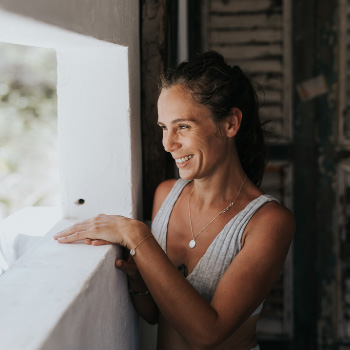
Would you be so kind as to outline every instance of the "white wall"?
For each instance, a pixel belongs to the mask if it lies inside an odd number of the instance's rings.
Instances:
[[[139,41],[139,0],[133,0],[24,0],[0,0],[0,7],[18,14],[24,15],[80,34],[127,47],[128,53],[128,69],[124,71],[129,77],[129,130],[132,142],[130,144],[130,155],[131,177],[128,187],[131,188],[132,204],[132,212],[134,217],[141,218],[141,189],[142,181],[141,158],[140,106],[140,64]]]
[[[69,245],[60,245],[52,238],[52,234],[73,224],[75,220],[63,220],[52,229],[50,233],[43,237],[35,247],[23,256],[6,272],[0,278],[0,349],[13,350],[39,349],[100,350],[116,349],[120,350],[137,349],[137,327],[136,318],[126,286],[126,276],[114,267],[115,258],[122,253],[114,246],[93,247],[78,243]],[[27,220],[23,214],[21,220]]]
[[[141,165],[139,126],[139,86],[138,45],[138,31],[132,39],[124,40],[116,36],[122,45],[98,40],[0,10],[0,41],[43,47],[53,48],[57,51],[58,63],[58,109],[61,179],[64,220],[58,223],[52,232],[41,239],[35,247],[19,259],[0,279],[0,349],[7,349],[133,349],[137,348],[137,327],[136,316],[128,295],[125,275],[114,268],[114,261],[121,251],[114,246],[92,247],[82,244],[60,245],[52,239],[52,234],[77,221],[70,218],[84,219],[101,213],[126,215],[137,217],[140,211]],[[124,20],[138,18],[138,2],[132,2],[134,6],[118,7],[119,15]],[[77,199],[84,199],[84,205],[76,205]],[[111,32],[119,28],[109,23]],[[99,29],[106,28],[101,18]],[[123,36],[132,35],[123,29]],[[130,43],[130,47],[122,46]]]

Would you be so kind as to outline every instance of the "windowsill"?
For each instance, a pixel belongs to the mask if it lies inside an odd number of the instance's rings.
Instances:
[[[73,224],[78,220],[65,220],[60,221],[27,252],[16,261],[0,278],[0,349],[43,349],[82,348],[86,349],[101,348],[107,348],[114,344],[125,344],[119,348],[134,348],[134,344],[130,344],[130,338],[127,334],[135,334],[136,330],[135,315],[128,295],[125,275],[113,267],[116,257],[122,255],[119,247],[109,245],[96,247],[88,246],[80,242],[66,245],[57,243],[53,238],[53,234]],[[16,214],[15,226],[19,223],[25,223],[31,210],[24,210]],[[123,334],[123,339],[117,339],[118,334]],[[45,217],[45,209],[41,216]]]
[[[17,260],[29,250],[59,221],[62,216],[61,211],[59,207],[28,207],[17,211],[5,219],[0,221],[0,275],[5,271]]]

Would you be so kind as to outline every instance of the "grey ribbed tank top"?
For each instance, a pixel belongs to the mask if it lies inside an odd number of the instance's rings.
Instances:
[[[245,229],[249,221],[255,212],[261,207],[269,201],[279,201],[271,196],[263,194],[251,202],[240,212],[228,222],[219,234],[215,238],[191,273],[186,278],[200,294],[210,303],[216,288],[221,278],[235,257],[241,249],[241,240]],[[152,232],[161,247],[166,253],[167,231],[169,219],[174,206],[183,189],[190,181],[179,179],[172,188],[155,217],[152,224]],[[254,312],[251,317],[261,312],[262,303]]]

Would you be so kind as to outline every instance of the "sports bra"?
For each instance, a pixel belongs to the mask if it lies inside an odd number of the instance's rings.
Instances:
[[[241,211],[228,222],[212,242],[193,270],[186,278],[199,293],[210,303],[216,288],[221,278],[235,257],[241,249],[242,236],[249,221],[256,211],[265,204],[271,201],[279,201],[270,195],[263,194],[252,201]],[[166,246],[168,222],[173,208],[183,189],[191,181],[187,180],[179,179],[174,185],[156,215],[152,223],[152,232],[158,243],[166,254]],[[264,303],[261,303],[251,316],[254,316],[260,313]]]

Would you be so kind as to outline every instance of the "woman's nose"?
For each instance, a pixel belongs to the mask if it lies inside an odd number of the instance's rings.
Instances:
[[[178,143],[176,139],[176,137],[172,132],[168,132],[163,134],[163,146],[166,152],[171,152],[177,148],[178,148]]]

